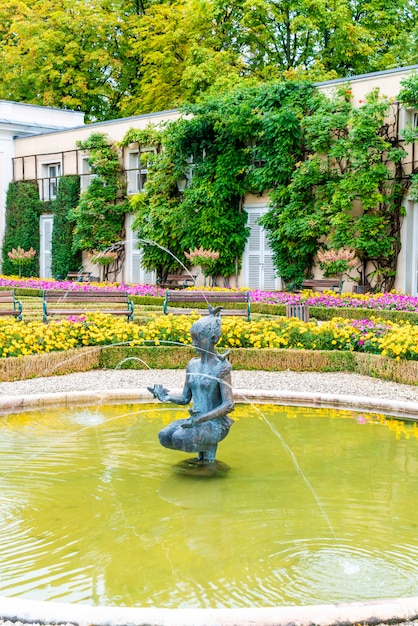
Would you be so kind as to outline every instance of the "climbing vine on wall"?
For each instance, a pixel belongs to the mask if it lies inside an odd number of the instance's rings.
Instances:
[[[170,151],[165,146],[165,130],[150,126],[145,129],[132,129],[127,132],[121,143],[122,147],[135,146],[141,159],[138,165],[147,169],[147,180],[144,190],[130,198],[130,209],[135,215],[133,229],[137,231],[139,239],[139,244],[143,252],[142,257],[142,263],[146,270],[155,270],[158,278],[165,279],[168,273],[179,271],[184,269],[180,263],[186,263],[183,252],[182,239],[184,228],[181,202],[176,182],[180,172]]]
[[[148,178],[145,192],[134,197],[131,203],[137,217],[136,222],[140,237],[153,240],[174,252],[186,264],[184,253],[200,247],[220,252],[212,271],[216,274],[227,277],[238,273],[249,232],[243,198],[248,191],[259,193],[288,183],[295,163],[303,153],[303,139],[300,122],[301,116],[315,106],[317,94],[311,86],[298,83],[289,83],[261,88],[243,88],[183,109],[186,117],[172,123],[158,135],[157,143],[164,147],[149,164]],[[144,248],[144,262],[150,269],[158,267],[160,272],[167,271],[175,261],[169,261],[161,267],[162,253],[150,246]],[[152,144],[153,140],[149,133],[130,131],[125,137],[124,146],[135,141],[143,145]],[[189,183],[180,198],[176,183],[182,179]]]
[[[153,139],[149,131],[137,134],[133,130],[125,137],[125,145],[133,141],[163,146],[150,163],[145,193],[139,194],[132,201],[140,237],[153,240],[173,251],[183,261],[183,252],[202,247],[220,252],[215,270],[218,275],[230,276],[238,272],[248,234],[243,199],[246,194],[269,195],[269,209],[261,221],[266,230],[277,273],[287,284],[298,283],[311,274],[318,252],[329,248],[354,250],[358,264],[352,276],[367,289],[388,290],[393,287],[400,248],[400,234],[403,212],[402,203],[408,181],[402,165],[406,153],[397,134],[398,105],[374,91],[354,106],[351,86],[344,86],[330,98],[307,83],[286,82],[262,87],[246,87],[184,107],[184,117],[172,123]],[[158,267],[160,272],[167,271],[172,260],[163,264],[162,253],[148,247],[144,257],[149,269]],[[180,198],[175,182],[186,177],[188,184]]]
[[[286,190],[274,190],[271,196],[271,209],[263,219],[281,276],[288,282],[301,282],[309,272],[318,248],[353,249],[360,263],[354,276],[366,289],[390,290],[393,286],[400,247],[400,234],[403,211],[402,202],[405,190],[402,160],[406,155],[396,132],[398,109],[396,104],[379,95],[377,90],[372,91],[358,107],[353,107],[351,90],[344,86],[333,98],[325,99],[320,107],[303,121],[307,153],[304,159],[297,163]]]
[[[122,243],[124,236],[124,215],[128,208],[126,197],[126,184],[122,168],[119,161],[117,149],[104,134],[94,133],[86,140],[77,142],[77,147],[90,153],[88,162],[91,169],[92,177],[90,183],[85,192],[81,194],[79,203],[70,213],[69,218],[74,221],[74,228],[73,251],[99,252],[106,250],[111,247],[118,252],[118,258],[113,266],[118,266],[122,259],[124,247]],[[108,266],[106,275],[112,270]],[[118,267],[113,267],[113,271],[117,271]]]

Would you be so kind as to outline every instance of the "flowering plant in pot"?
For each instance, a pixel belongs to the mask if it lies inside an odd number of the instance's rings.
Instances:
[[[330,277],[339,276],[346,274],[351,280],[356,280],[349,275],[349,271],[358,265],[358,260],[356,256],[355,250],[348,248],[342,248],[337,250],[333,248],[322,251],[318,251],[318,258],[320,263],[320,267],[323,272],[324,277]]]
[[[186,258],[194,264],[200,266],[204,275],[204,286],[206,286],[206,281],[207,277],[213,274],[216,262],[219,258],[219,252],[211,250],[205,250],[202,246],[198,249],[196,248],[188,253],[184,252]]]
[[[18,265],[18,270],[19,278],[21,277],[22,267],[29,264],[32,260],[36,254],[36,252],[32,247],[28,250],[25,251],[22,247],[18,246],[17,249],[13,248],[12,250],[7,253],[12,263]]]

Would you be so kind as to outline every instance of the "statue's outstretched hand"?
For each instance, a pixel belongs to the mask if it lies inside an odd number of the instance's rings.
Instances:
[[[166,402],[168,400],[169,394],[169,390],[162,385],[158,384],[154,384],[154,386],[152,387],[147,387],[147,389],[151,392],[154,397],[158,399],[162,402]]]

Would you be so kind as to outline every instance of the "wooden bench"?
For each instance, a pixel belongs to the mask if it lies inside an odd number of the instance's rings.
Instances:
[[[170,289],[183,289],[186,287],[194,286],[196,281],[197,275],[183,274],[168,274],[165,280],[160,279],[156,281],[159,287]]]
[[[69,272],[66,277],[67,279],[68,280],[80,282],[90,282],[91,280],[91,272],[80,271],[78,272]]]
[[[185,315],[196,313],[203,315],[208,314],[208,303],[214,306],[223,304],[230,305],[243,304],[244,306],[240,308],[225,308],[221,311],[221,315],[226,316],[245,316],[250,322],[250,291],[241,292],[227,291],[223,292],[166,290],[163,308],[165,314]],[[173,305],[184,304],[203,304],[206,308],[192,307],[173,307]]]
[[[300,289],[292,289],[292,291],[299,291],[302,289],[311,289],[315,291],[333,290],[337,293],[341,294],[343,285],[343,281],[338,278],[331,278],[327,279],[305,279],[302,283]]]
[[[127,292],[108,291],[104,290],[96,291],[47,290],[43,290],[43,321],[47,322],[48,318],[53,316],[64,317],[72,315],[79,315],[89,312],[101,312],[107,314],[126,316],[129,322],[133,320],[134,305]]]
[[[0,316],[14,316],[18,321],[22,321],[22,304],[20,300],[16,300],[15,295],[13,290],[8,290],[6,291],[0,291]]]

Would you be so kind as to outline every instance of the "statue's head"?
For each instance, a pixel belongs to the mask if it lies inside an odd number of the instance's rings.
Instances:
[[[221,336],[221,322],[220,311],[222,307],[213,307],[209,305],[209,316],[203,316],[192,325],[190,332],[192,339],[197,341],[205,339],[209,339],[214,345],[218,342]]]

